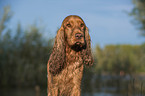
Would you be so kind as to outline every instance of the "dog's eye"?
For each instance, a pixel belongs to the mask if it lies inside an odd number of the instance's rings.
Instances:
[[[71,24],[69,23],[65,26],[71,27]]]
[[[82,22],[80,26],[83,27],[84,27],[84,24]]]

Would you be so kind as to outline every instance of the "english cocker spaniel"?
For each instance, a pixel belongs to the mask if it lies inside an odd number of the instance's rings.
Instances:
[[[90,36],[88,30],[88,29],[85,24],[81,17],[75,15],[71,15],[67,17],[66,17],[62,23],[61,27],[60,28],[57,33],[55,40],[54,47],[53,45],[53,50],[48,61],[47,67],[48,77],[48,96],[81,96],[81,90],[80,85],[81,87],[81,82],[83,74],[84,65],[88,65],[88,66],[92,65],[93,61],[91,50]]]

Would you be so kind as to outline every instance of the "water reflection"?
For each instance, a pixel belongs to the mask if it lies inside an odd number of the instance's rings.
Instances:
[[[143,91],[145,87],[143,84],[143,83],[145,80],[145,76],[134,76],[134,79],[133,77],[128,75],[124,76],[120,76],[102,75],[85,75],[82,82],[82,96],[145,96],[145,92]],[[47,96],[47,88],[42,88],[38,85],[32,88],[6,88],[0,89],[0,96]]]
[[[40,94],[37,93],[35,89],[36,88],[10,88],[6,89],[1,89],[0,92],[1,95],[0,96],[47,96],[47,94],[46,89],[42,89],[40,92]]]
[[[34,89],[32,88],[24,89],[26,88],[20,89],[13,89],[9,88],[11,89],[5,89],[1,90],[1,96],[43,96],[47,96],[46,89],[41,90],[41,93],[39,95],[37,94],[36,93]],[[95,92],[97,93],[82,93],[82,96],[113,96],[113,95],[108,93],[98,92],[99,93]]]
[[[84,76],[83,83],[82,85],[85,85],[81,88],[83,89],[83,93],[86,93],[90,95],[83,95],[86,96],[144,96],[145,94],[145,90],[144,92],[145,85],[142,84],[145,82],[145,75],[132,75],[134,76],[128,75],[122,75],[124,76],[116,75],[99,75],[97,74],[92,76],[90,75]]]

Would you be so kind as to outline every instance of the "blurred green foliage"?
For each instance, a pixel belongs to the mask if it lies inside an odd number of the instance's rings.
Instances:
[[[104,73],[114,74],[117,75],[121,73],[119,72],[123,72],[123,74],[131,74],[129,75],[133,74],[145,72],[144,67],[145,69],[145,44],[141,44],[143,45],[108,45],[104,47],[106,48],[100,48],[98,45],[96,48],[96,62],[97,62],[95,70],[99,71],[99,70]]]
[[[8,28],[8,22],[11,17],[11,15],[9,15],[11,12],[9,7],[6,7],[5,6],[3,15],[4,14],[0,19],[0,86],[14,86],[12,87],[19,86],[17,87],[25,86],[42,85],[46,86],[47,80],[47,74],[46,70],[47,66],[47,61],[49,57],[51,49],[52,49],[52,39],[47,40],[43,38],[42,33],[43,33],[41,29],[42,28],[37,27],[35,24],[26,29],[25,30],[21,28],[21,24],[19,23],[17,26],[17,27],[16,31],[13,31]],[[15,36],[14,34],[15,32]]]
[[[134,4],[134,7],[131,13],[129,14],[133,16],[134,16],[135,20],[133,21],[136,26],[140,29],[141,33],[141,35],[145,36],[145,0],[132,0]]]

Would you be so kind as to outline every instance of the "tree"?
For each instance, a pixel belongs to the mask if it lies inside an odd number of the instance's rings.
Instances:
[[[8,26],[9,21],[11,18],[11,12],[9,7],[5,7],[3,13],[0,18],[0,79],[0,88],[3,87],[15,87],[20,86],[18,87],[24,86],[28,86],[41,85],[46,86],[47,80],[47,72],[46,70],[47,66],[47,62],[49,58],[50,52],[52,48],[52,39],[45,39],[42,34],[44,29],[39,26],[36,26],[36,24],[30,26],[25,29],[22,28],[20,23],[18,23],[17,28],[16,30],[12,29],[9,29]],[[15,31],[15,35],[14,33]]]
[[[136,24],[140,30],[141,35],[144,36],[145,36],[145,0],[133,0],[134,6],[134,7],[130,14],[133,16],[134,16],[135,20],[134,24]]]
[[[0,37],[1,35],[4,30],[5,28],[6,30],[7,24],[7,23],[10,19],[12,17],[12,13],[9,6],[5,6],[7,7],[4,7],[3,14],[4,15],[0,16]]]
[[[145,57],[145,53],[144,48],[145,48],[145,44],[141,45],[109,45],[105,46],[102,50],[98,45],[96,48],[96,60],[97,58],[96,70],[101,70],[102,72],[114,74],[120,74],[121,71],[127,74],[132,74],[138,72],[136,73],[140,72],[144,72],[143,68],[145,67],[144,62],[145,62],[144,57]]]

